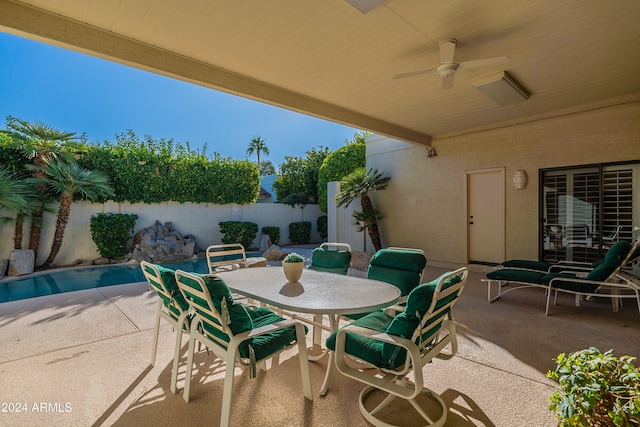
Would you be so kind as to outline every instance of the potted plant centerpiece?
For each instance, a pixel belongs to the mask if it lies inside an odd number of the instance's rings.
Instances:
[[[290,253],[284,258],[283,263],[283,267],[284,273],[286,277],[289,282],[294,283],[298,282],[302,274],[304,266],[304,258],[300,255],[296,253]]]

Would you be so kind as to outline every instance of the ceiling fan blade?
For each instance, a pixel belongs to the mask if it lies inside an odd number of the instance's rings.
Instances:
[[[510,58],[507,56],[500,56],[496,57],[486,58],[480,59],[467,61],[459,63],[460,67],[470,68],[483,67],[503,64],[510,61]]]
[[[456,44],[456,39],[446,39],[439,42],[440,52],[440,59],[441,63],[452,63],[454,60],[454,55]]]
[[[427,70],[423,70],[405,73],[399,74],[393,76],[393,79],[400,79],[425,74],[432,73],[436,71],[436,69],[429,69]]]
[[[448,77],[442,77],[442,89],[449,89],[453,88],[454,84],[454,76],[452,75]]]

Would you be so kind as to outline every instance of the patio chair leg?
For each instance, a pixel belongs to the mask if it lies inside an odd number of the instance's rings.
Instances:
[[[221,410],[221,416],[220,427],[228,427],[230,420],[231,402],[232,400],[233,386],[235,365],[232,359],[226,363],[225,375],[223,391],[223,396]]]
[[[195,338],[196,328],[192,327],[190,337],[188,351],[188,356],[186,372],[185,377],[185,385],[183,391],[183,398],[188,404],[190,397],[190,387],[192,372],[193,363],[195,346]]]
[[[170,389],[173,394],[176,394],[177,388],[177,379],[178,367],[180,356],[180,350],[183,330],[182,327],[176,332],[176,339],[174,351],[174,355],[172,369],[172,375],[171,380]]]
[[[151,357],[151,366],[154,366],[155,364],[159,334],[160,320],[162,307],[162,303],[161,299],[158,303],[156,313],[156,318],[154,334],[153,345]]]

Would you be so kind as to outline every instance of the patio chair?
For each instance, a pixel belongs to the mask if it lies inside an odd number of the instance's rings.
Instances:
[[[276,354],[297,344],[304,395],[308,400],[313,401],[305,340],[306,329],[301,323],[291,320],[286,320],[264,307],[258,308],[246,307],[234,301],[228,288],[220,276],[214,275],[200,276],[177,270],[176,280],[181,291],[194,313],[194,318],[191,324],[186,377],[183,395],[185,401],[189,403],[192,371],[194,361],[195,343],[202,343],[226,363],[221,412],[220,426],[229,426],[233,390],[234,370],[237,366],[249,371],[251,378],[255,377],[257,365]]]
[[[456,330],[450,310],[459,297],[465,285],[468,272],[465,267],[447,273],[428,283],[421,284],[409,293],[405,306],[393,306],[384,311],[374,312],[334,332],[327,340],[327,347],[335,352],[336,367],[344,375],[368,385],[360,392],[359,405],[361,413],[368,422],[376,426],[391,426],[376,416],[397,397],[407,400],[430,426],[443,426],[447,418],[447,407],[441,396],[423,386],[425,368],[434,358],[451,359],[457,352]],[[421,394],[426,394],[439,404],[442,413],[431,418],[415,399]],[[371,411],[365,405],[366,398],[373,390],[379,390],[388,396]],[[406,377],[412,373],[413,383]]]
[[[324,242],[319,247],[314,249],[312,253],[309,269],[346,275],[350,272],[352,253],[350,245],[345,243],[336,243]]]
[[[377,251],[373,256],[370,262],[367,273],[367,278],[387,282],[399,288],[401,292],[401,297],[398,303],[403,303],[412,290],[421,283],[423,272],[427,262],[424,252],[420,249],[397,247],[390,247]],[[348,314],[343,317],[351,320],[355,320],[364,316],[369,313]]]
[[[175,277],[175,272],[170,269],[144,261],[140,262],[142,271],[149,284],[149,287],[154,289],[159,297],[156,312],[156,318],[151,359],[151,366],[155,365],[161,318],[171,324],[176,332],[176,336],[173,360],[170,388],[172,393],[176,394],[176,389],[178,366],[180,355],[180,351],[183,331],[188,332],[191,319],[188,312],[188,304],[179,290]]]
[[[225,244],[211,245],[207,248],[205,253],[210,274],[216,274],[221,272],[234,270],[239,268],[243,268],[247,267],[247,260],[245,248],[241,243],[233,243],[231,244]]]

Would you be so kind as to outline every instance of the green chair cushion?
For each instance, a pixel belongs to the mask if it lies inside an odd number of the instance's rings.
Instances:
[[[432,302],[433,295],[442,276],[440,276],[430,282],[420,285],[410,293],[407,299],[405,312],[421,317],[426,313]],[[458,283],[463,279],[457,275],[446,279],[443,284],[441,290],[445,290]],[[456,298],[458,294],[452,294],[445,299],[440,301],[436,306],[436,309]]]
[[[383,368],[394,369],[397,363],[404,363],[404,358],[401,360],[385,360],[383,356],[383,342],[374,340],[347,332],[346,343],[346,352],[375,366]],[[369,314],[351,323],[351,324],[383,333],[394,318],[386,314],[382,311],[377,311]],[[329,336],[326,341],[326,345],[328,349],[335,351],[336,337],[337,331]]]
[[[494,280],[529,283],[535,284],[540,283],[543,276],[545,276],[545,272],[539,271],[521,270],[505,268],[500,268],[485,274],[488,279]]]
[[[619,267],[621,266],[622,262],[631,249],[631,244],[626,241],[619,241],[610,247],[605,256],[604,261],[595,268],[587,275],[586,280],[603,281],[607,280],[612,273]]]
[[[390,324],[386,331],[389,334],[411,339],[420,321],[429,308],[432,302],[434,293],[440,278],[440,277],[428,283],[422,284],[414,289],[409,295],[406,302],[405,311],[396,316]],[[461,281],[461,277],[457,276],[453,276],[445,280],[441,290],[445,290]],[[453,294],[440,301],[436,306],[436,310],[450,301],[456,298],[458,294]],[[444,316],[446,312],[441,313]]]
[[[376,311],[356,320],[350,324],[380,332],[411,339],[415,331],[419,326],[420,321],[432,303],[434,293],[440,278],[437,278],[430,282],[417,286],[409,295],[406,302],[405,311],[393,317],[388,315],[382,311]],[[352,334],[347,333],[346,344],[346,352],[381,368],[390,369],[396,369],[405,363],[406,355],[406,349],[394,345]],[[436,318],[432,319],[425,326],[434,325],[422,337],[429,336],[439,328],[448,311],[444,311]],[[442,291],[461,281],[461,276],[455,276],[447,279],[443,284]],[[438,302],[436,309],[441,307],[457,297],[455,293]],[[329,349],[335,350],[335,332],[327,339],[326,344]]]
[[[408,250],[386,248],[377,251],[371,259],[370,266],[379,267],[385,267],[410,271],[421,274],[425,267],[427,261],[425,257],[421,252]]]
[[[501,264],[504,268],[517,268],[534,270],[541,271],[546,272],[553,265],[547,262],[515,259],[506,261]]]
[[[422,253],[415,251],[395,249],[387,249],[378,250],[372,258],[368,270],[367,277],[371,279],[383,281],[394,285],[400,289],[402,296],[406,296],[419,284],[422,272],[426,265],[427,260]]]
[[[238,302],[234,302],[231,294],[225,282],[217,275],[204,274],[200,276],[203,280],[211,296],[212,302],[216,310],[221,313],[222,309],[222,299],[226,300],[230,321],[229,326],[233,335],[285,320],[267,308],[248,309]],[[284,348],[296,340],[295,326],[289,327],[245,340],[239,347],[239,352],[242,358],[250,358],[249,344],[252,347],[256,360],[261,360]],[[207,334],[216,336],[226,342],[230,342],[230,337],[219,329],[203,321],[203,327]],[[196,309],[199,315],[219,325],[219,321],[202,310]],[[197,282],[184,277],[183,281],[190,286],[199,289]],[[206,302],[194,296],[197,305],[206,305]]]
[[[249,357],[248,344],[252,346],[257,360],[261,360],[283,349],[290,344],[296,341],[295,327],[293,325],[286,328],[255,337],[244,342],[240,347],[240,353],[243,358]],[[251,310],[247,310],[252,320],[254,329],[285,320],[267,308],[261,308]],[[305,325],[305,334],[309,331]]]
[[[328,250],[324,248],[317,248],[313,250],[309,269],[346,275],[349,269],[351,261],[351,252],[344,250]]]
[[[158,271],[161,279],[164,283],[165,287],[172,297],[172,299],[168,299],[164,294],[158,293],[159,297],[162,299],[164,307],[167,307],[172,318],[177,319],[183,311],[188,310],[188,304],[184,298],[178,287],[175,276],[175,271],[171,269],[158,265],[154,264]],[[150,267],[144,266],[145,270],[153,276],[154,272]],[[151,285],[159,289],[160,289],[161,285],[151,280]]]

